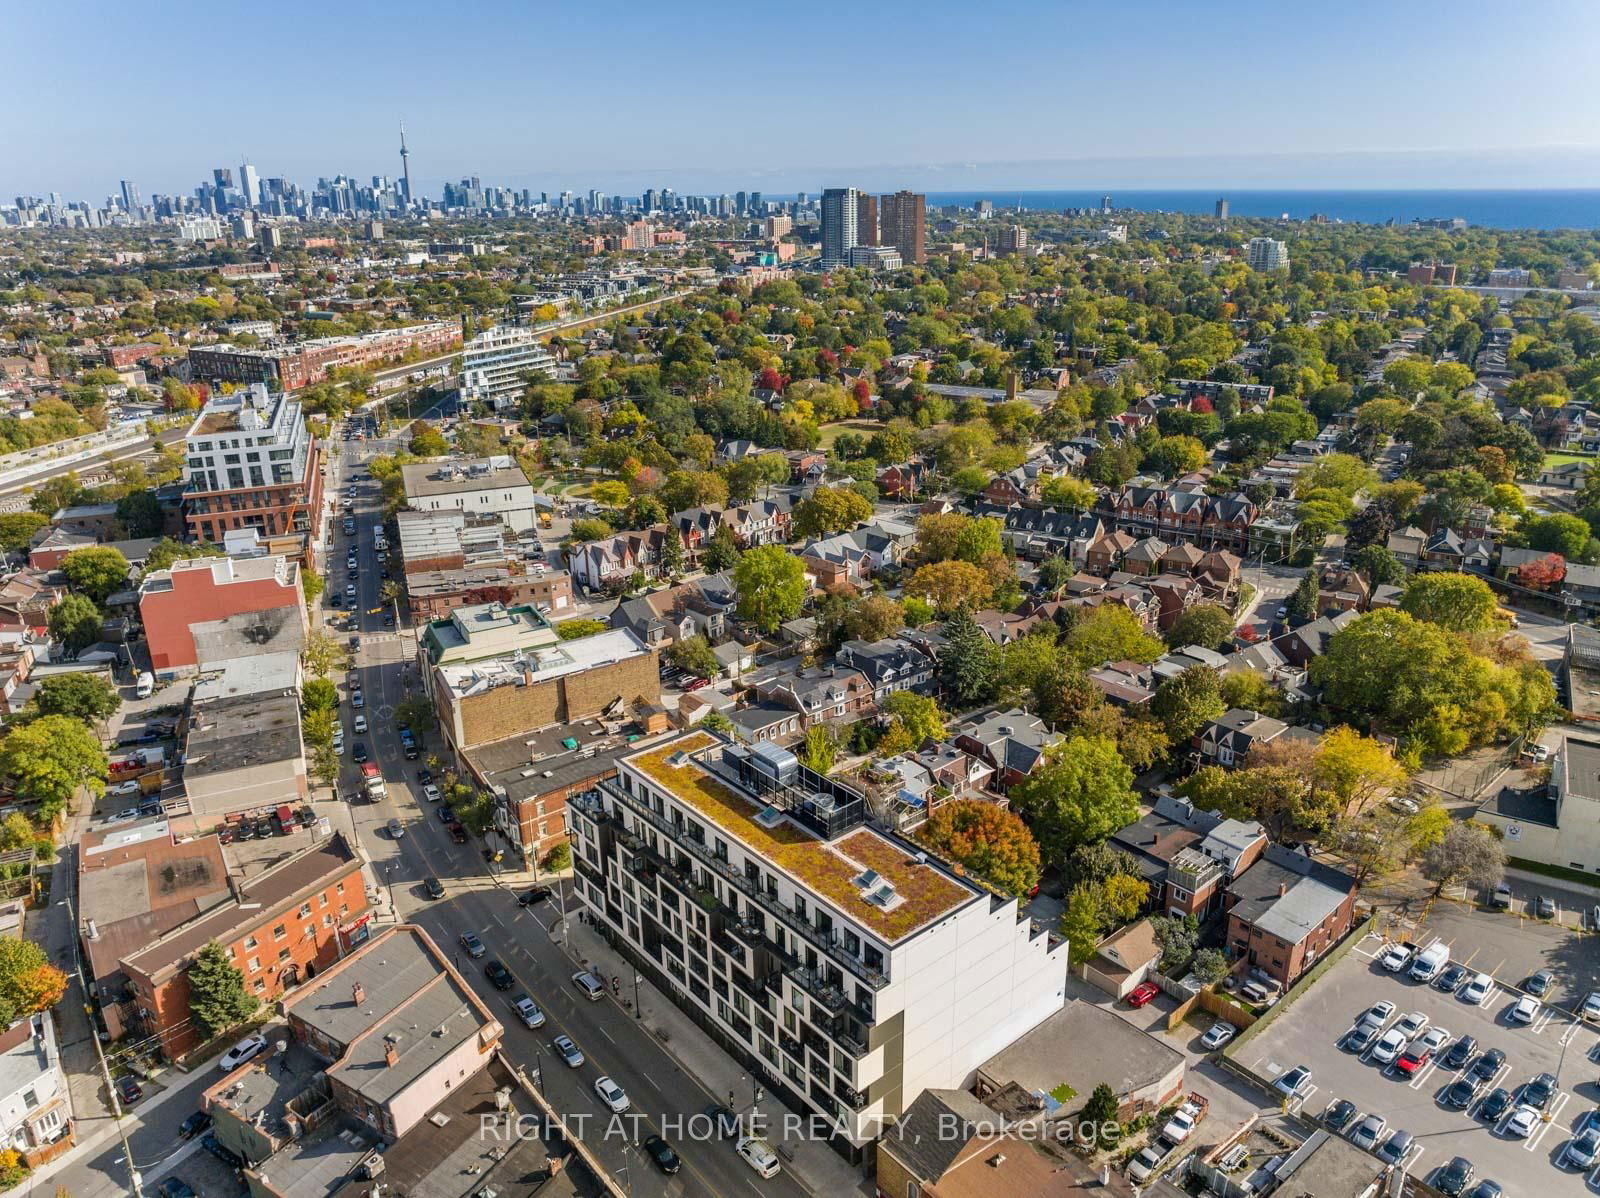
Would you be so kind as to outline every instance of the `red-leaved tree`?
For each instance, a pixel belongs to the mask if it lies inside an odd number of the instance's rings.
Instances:
[[[1537,590],[1544,590],[1561,582],[1565,576],[1565,559],[1559,554],[1551,553],[1517,567],[1517,579],[1521,585]]]

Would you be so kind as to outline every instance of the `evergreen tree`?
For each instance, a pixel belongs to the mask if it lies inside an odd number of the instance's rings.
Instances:
[[[211,942],[199,951],[188,971],[190,994],[190,1009],[204,1034],[210,1037],[219,1035],[251,1015],[259,1005],[259,999],[247,992],[243,975],[233,964],[227,952],[217,942]]]
[[[994,669],[994,660],[991,643],[966,610],[961,610],[944,625],[945,643],[938,652],[941,679],[955,707],[969,707],[981,701],[990,690]]]
[[[1315,567],[1307,570],[1288,602],[1289,613],[1292,620],[1301,623],[1315,619],[1318,613],[1318,583]]]
[[[1094,1089],[1082,1110],[1081,1123],[1092,1125],[1098,1144],[1107,1144],[1115,1142],[1115,1134],[1102,1136],[1102,1128],[1119,1125],[1117,1096],[1108,1083],[1100,1083]]]

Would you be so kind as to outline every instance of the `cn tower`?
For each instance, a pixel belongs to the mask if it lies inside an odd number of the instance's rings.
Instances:
[[[405,143],[403,120],[400,125],[400,155],[402,160],[404,197],[408,207],[412,201],[412,193],[409,169],[409,152]]]

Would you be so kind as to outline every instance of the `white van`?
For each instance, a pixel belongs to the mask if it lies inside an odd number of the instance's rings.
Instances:
[[[154,689],[155,681],[152,673],[147,671],[139,674],[136,683],[136,698],[143,699],[150,697]]]
[[[1431,981],[1449,962],[1449,947],[1445,942],[1436,940],[1419,954],[1410,967],[1410,976],[1415,980],[1421,982]]]

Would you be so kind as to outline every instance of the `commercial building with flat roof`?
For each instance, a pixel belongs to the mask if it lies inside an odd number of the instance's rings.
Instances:
[[[298,563],[279,555],[250,558],[208,557],[175,561],[170,568],[150,573],[139,588],[140,615],[146,630],[153,672],[162,679],[193,673],[202,662],[196,643],[200,625],[242,617],[254,644],[265,646],[277,644],[294,653],[303,648],[308,622]]]
[[[314,542],[319,537],[323,512],[320,446],[307,430],[300,403],[283,392],[271,394],[265,384],[256,383],[241,391],[211,398],[187,432],[184,501],[190,536],[221,545],[228,531],[252,527],[265,537],[295,532]]]
[[[571,801],[577,897],[639,967],[760,1079],[797,1110],[839,1121],[835,1147],[855,1157],[926,1088],[962,1087],[982,1062],[1060,1008],[1065,994],[1068,946],[1050,931],[1032,926],[1016,902],[952,872],[913,844],[869,825],[863,797],[841,784],[804,768],[792,754],[770,743],[742,747],[697,731],[621,758],[617,780],[600,782],[598,798]]]
[[[423,512],[457,510],[467,513],[494,516],[514,531],[523,532],[533,529],[537,522],[537,507],[534,490],[521,470],[510,456],[497,455],[486,458],[454,459],[402,466],[402,475],[407,502],[415,510]]]

